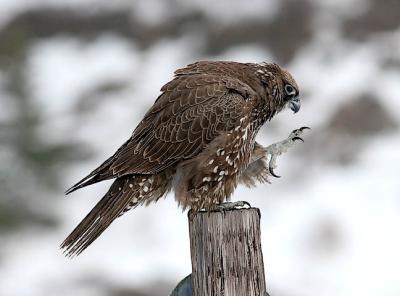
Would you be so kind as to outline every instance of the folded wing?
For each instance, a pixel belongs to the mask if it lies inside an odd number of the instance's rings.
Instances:
[[[244,106],[246,98],[243,94],[252,92],[249,87],[234,78],[219,75],[197,74],[178,75],[161,89],[162,93],[137,127],[129,140],[120,147],[115,154],[87,176],[68,190],[67,194],[85,186],[104,180],[118,177],[129,174],[153,174],[159,172],[181,160],[190,158],[198,154],[202,149],[222,132],[234,128],[242,116]]]

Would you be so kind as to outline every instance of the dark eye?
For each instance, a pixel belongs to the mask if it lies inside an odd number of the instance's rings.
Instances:
[[[285,86],[285,91],[288,96],[291,96],[296,94],[296,92],[293,86],[292,86],[288,84],[286,85]]]

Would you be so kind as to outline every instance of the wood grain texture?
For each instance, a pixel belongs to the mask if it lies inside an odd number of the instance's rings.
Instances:
[[[260,211],[256,208],[241,209],[219,212],[189,212],[189,226],[192,266],[193,296],[254,296],[267,295],[266,290],[260,234]]]

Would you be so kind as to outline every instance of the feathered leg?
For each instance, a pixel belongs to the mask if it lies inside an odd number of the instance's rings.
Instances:
[[[265,148],[259,144],[260,143],[255,142],[250,162],[248,166],[241,175],[239,179],[239,183],[243,184],[248,187],[255,187],[258,181],[260,183],[266,183],[264,182],[270,183],[268,178],[270,175],[266,158]]]
[[[251,159],[248,166],[245,170],[240,177],[239,182],[249,187],[255,187],[257,182],[262,183],[270,183],[269,178],[271,176],[276,177],[280,177],[274,173],[274,169],[276,166],[276,161],[278,156],[288,151],[289,148],[293,146],[297,140],[304,141],[300,136],[302,135],[304,131],[311,128],[303,127],[292,131],[288,138],[284,140],[270,145],[265,147],[256,142],[255,143],[252,154]]]

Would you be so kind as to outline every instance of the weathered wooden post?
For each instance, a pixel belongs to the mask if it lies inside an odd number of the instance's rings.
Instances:
[[[192,274],[193,296],[267,296],[266,290],[260,234],[260,212],[258,208],[249,208],[247,209],[236,209],[224,211],[188,213],[192,267]]]

